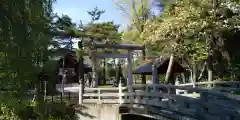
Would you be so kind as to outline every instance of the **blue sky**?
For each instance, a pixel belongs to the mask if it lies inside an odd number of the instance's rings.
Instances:
[[[80,23],[80,20],[82,20],[83,24],[87,24],[91,19],[87,12],[93,10],[96,6],[100,9],[105,10],[105,13],[101,16],[100,21],[114,21],[115,24],[119,24],[120,25],[120,29],[118,30],[123,30],[127,25],[129,23],[129,19],[122,13],[112,0],[56,0],[58,1],[54,4],[53,9],[55,13],[58,13],[58,15],[64,14],[67,15],[72,18],[73,22]],[[74,39],[73,42],[76,43],[72,46],[75,48],[77,48],[77,43],[78,39]]]
[[[114,21],[114,23],[120,25],[120,31],[124,30],[130,22],[129,18],[125,15],[123,13],[119,8],[113,1],[114,0],[57,0],[57,2],[53,5],[53,9],[55,13],[58,13],[58,15],[62,15],[60,14],[68,15],[71,19],[72,17],[73,22],[80,23],[80,20],[82,20],[83,24],[87,24],[91,19],[87,12],[93,10],[96,6],[100,9],[105,10],[105,13],[101,16],[100,21]],[[74,39],[73,41],[75,44],[74,43],[74,48],[76,48],[78,39]]]
[[[72,21],[79,23],[80,19],[85,24],[89,22],[91,19],[87,12],[93,10],[96,6],[100,9],[106,10],[105,11],[105,13],[101,16],[100,21],[114,21],[115,24],[119,24],[121,25],[121,29],[125,28],[129,22],[128,18],[122,14],[122,13],[114,3],[112,0],[57,0],[57,1],[54,5],[53,10],[54,8],[54,12],[58,13],[59,15],[64,14],[68,15],[69,16],[74,20]]]

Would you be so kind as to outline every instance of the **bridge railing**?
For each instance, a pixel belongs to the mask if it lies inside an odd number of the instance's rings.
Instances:
[[[204,89],[208,88],[209,89],[218,91],[223,92],[229,92],[227,93],[236,92],[240,92],[240,81],[213,81],[211,82],[197,82],[193,84],[194,83],[180,84],[175,86],[179,86],[188,87],[193,88],[191,87],[195,86],[195,88],[206,88]],[[188,93],[184,90],[180,90],[178,89],[176,90],[177,94],[186,94]],[[210,88],[206,86],[208,86],[213,86]]]
[[[126,87],[116,88],[116,87],[114,88],[85,88],[83,96],[83,103],[96,103],[100,104],[107,103],[114,104],[114,103],[116,104],[120,103],[119,97],[122,92],[123,91],[127,89]]]
[[[229,93],[225,93],[206,89],[198,88],[191,88],[182,86],[178,86],[162,84],[157,84],[155,85],[135,85],[127,87],[109,88],[87,88],[83,96],[83,103],[97,103],[102,104],[100,103],[123,104],[131,104],[146,105],[154,107],[161,108],[179,113],[200,119],[213,120],[219,120],[223,119],[238,120],[240,117],[240,98],[238,95],[234,95]],[[189,97],[175,94],[176,89],[184,90],[189,93],[193,92],[196,94],[200,95],[196,97]],[[134,90],[132,92],[126,91],[130,88]]]
[[[177,95],[182,96],[181,94],[177,94],[176,90],[180,90],[185,92],[185,94],[187,94],[192,98],[201,98],[200,94],[203,92],[207,92],[209,97],[207,98],[215,99],[220,98],[231,99],[235,99],[235,95],[229,93],[225,93],[221,92],[222,91],[229,91],[227,92],[236,91],[240,91],[240,89],[238,88],[218,88],[219,91],[220,89],[220,92],[212,90],[210,92],[209,89],[199,88],[186,87],[181,85],[177,86],[171,85],[161,84],[157,84],[153,85],[145,84],[144,85],[138,84],[139,85],[134,85],[130,87],[124,87],[106,88],[85,88],[83,96],[83,102],[92,103],[121,103],[125,99],[131,95],[138,94],[145,94],[150,93],[151,96],[154,92],[154,95],[162,94],[161,95],[165,94],[172,95]],[[127,91],[129,88],[133,89],[132,93]],[[235,100],[240,100],[239,98]]]
[[[132,103],[136,104],[145,104],[172,110],[189,116],[196,117],[201,117],[201,119],[212,120],[219,119],[236,119],[236,120],[240,118],[239,109],[240,111],[240,96],[211,90],[199,88],[190,88],[179,86],[170,85],[162,84],[158,84],[156,85],[138,85],[138,88],[143,87],[148,88],[148,90],[143,91],[139,92],[135,91],[132,93],[123,93],[124,95],[122,96],[130,96],[136,99],[132,100],[126,100],[131,102]],[[196,98],[177,95],[174,93],[176,89],[185,90],[190,93],[192,92],[197,93],[200,95]]]
[[[236,87],[240,87],[240,81],[214,81],[210,82],[203,82],[189,83],[176,85],[179,86],[191,87],[195,86],[199,88],[205,87],[208,86],[213,86],[213,88],[222,88],[220,87],[226,88],[231,87],[229,88]]]

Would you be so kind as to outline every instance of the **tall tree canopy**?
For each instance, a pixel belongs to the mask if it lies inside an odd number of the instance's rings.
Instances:
[[[30,88],[34,88],[33,83],[37,83],[37,74],[40,72],[42,63],[44,63],[48,58],[48,49],[52,42],[52,37],[53,37],[50,33],[52,29],[51,27],[52,15],[52,6],[53,0],[40,0],[36,1],[26,0],[20,0],[16,1],[8,0],[2,0],[0,6],[1,17],[0,20],[0,66],[1,70],[0,75],[0,96],[5,96],[0,98],[0,119],[10,120],[15,119],[27,119],[27,114],[20,113],[26,111],[26,106],[24,101],[26,100],[26,94]]]
[[[161,18],[160,21],[149,20],[145,25],[145,31],[141,35],[142,39],[146,42],[153,48],[157,48],[160,54],[160,50],[169,55],[174,49],[176,55],[188,61],[190,64],[204,60],[210,60],[209,66],[213,65],[219,76],[227,71],[223,69],[228,67],[233,68],[233,62],[238,53],[236,53],[236,47],[234,47],[237,43],[237,36],[236,36],[239,32],[239,14],[236,8],[240,4],[234,1],[214,0],[176,0],[176,3],[172,4],[168,4],[163,13],[159,17]],[[226,65],[222,64],[224,63],[229,63]]]

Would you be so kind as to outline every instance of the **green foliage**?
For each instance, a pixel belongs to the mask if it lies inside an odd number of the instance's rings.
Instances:
[[[238,39],[236,38],[229,38],[230,36],[234,36],[238,33],[239,29],[240,21],[238,13],[236,11],[236,7],[240,4],[232,1],[216,1],[219,3],[212,4],[211,0],[176,0],[176,3],[165,6],[164,12],[159,16],[157,20],[150,20],[146,22],[145,27],[145,31],[141,35],[142,40],[145,41],[149,48],[157,48],[159,54],[171,54],[173,51],[178,57],[186,59],[191,63],[199,62],[206,59],[209,54],[214,55],[214,60],[218,61],[217,65],[224,65],[220,61],[228,60],[230,64],[230,60],[235,58],[229,55],[238,55],[232,51],[228,50],[230,46],[234,46],[235,41],[230,39]],[[231,4],[232,8],[228,7],[231,2]],[[159,22],[159,18],[161,19]]]
[[[130,26],[134,29],[141,33],[144,29],[144,24],[146,21],[147,20],[153,17],[153,14],[151,12],[151,5],[152,1],[148,0],[119,0],[115,2],[115,3],[123,13],[127,15],[127,16],[130,20],[131,21],[131,25]]]
[[[20,106],[14,107],[17,109],[13,109],[5,104],[1,104],[0,115],[0,119],[7,120],[26,120],[31,118],[32,119],[38,119],[39,117],[39,113],[36,111],[34,106],[29,105],[25,104],[24,106]],[[65,104],[64,104],[48,102],[44,105],[48,106],[45,109],[45,113],[46,113],[44,117],[45,120],[74,120],[78,117],[75,116],[75,109],[73,106],[69,106]]]
[[[139,38],[142,31],[143,33],[144,27],[144,25],[147,20],[153,17],[153,15],[151,12],[151,1],[149,0],[118,0],[116,3],[116,4],[120,9],[123,12],[128,16],[131,22],[128,29],[126,29],[128,30],[123,32],[122,37],[124,39],[124,43],[137,44],[142,44],[142,42]]]
[[[104,22],[100,23],[91,23],[87,24],[84,28],[85,30],[85,34],[86,34],[95,40],[97,41],[95,42],[100,42],[104,43],[111,44],[119,43],[121,39],[121,35],[118,31],[119,26],[114,24],[113,22]]]
[[[58,28],[60,30],[64,30],[75,27],[77,25],[71,21],[73,20],[68,16],[67,15],[63,15],[59,17],[58,18],[55,23],[57,29]]]
[[[1,59],[0,64],[0,80],[0,96],[5,96],[0,98],[0,104],[1,110],[0,115],[3,119],[8,120],[26,120],[28,114],[24,112],[28,112],[28,101],[33,97],[28,94],[29,90],[33,89],[37,81],[37,75],[41,70],[42,64],[48,60],[49,52],[48,48],[52,45],[53,41],[52,40],[53,36],[50,33],[52,29],[52,3],[55,1],[49,0],[43,0],[35,1],[25,0],[13,1],[5,0],[1,2],[0,9],[2,17],[0,19],[0,59]],[[41,110],[37,110],[38,112]]]
[[[83,37],[84,41],[88,37],[92,38],[97,42],[101,42],[111,44],[119,43],[121,39],[121,33],[118,32],[118,26],[111,22],[96,23],[92,22],[79,28],[77,28],[75,23],[72,22],[71,18],[66,15],[58,16],[52,14],[52,0],[34,1],[23,0],[15,1],[4,0],[0,6],[0,10],[2,17],[0,19],[0,63],[0,89],[0,96],[5,96],[0,98],[0,118],[6,120],[25,120],[29,118],[29,115],[35,114],[35,118],[43,120],[50,119],[59,119],[70,120],[74,119],[68,117],[66,108],[62,106],[58,108],[59,105],[51,105],[43,101],[43,96],[39,88],[38,73],[44,71],[50,75],[48,80],[52,80],[49,83],[56,79],[54,77],[56,70],[56,61],[52,60],[49,60],[49,57],[57,57],[63,53],[66,49],[72,49],[72,38]],[[32,98],[33,96],[29,94],[29,90],[33,90],[36,84],[37,90],[36,104],[32,106],[28,103]],[[89,13],[92,17],[93,21],[98,20],[104,11],[96,9]],[[52,40],[54,38],[61,39],[61,41]],[[61,45],[66,45],[65,48],[61,49]],[[55,111],[55,114],[51,113]]]
[[[65,15],[61,15],[63,16],[57,16],[57,19],[55,23],[54,21],[54,27],[56,32],[62,32],[66,34],[64,35],[61,34],[58,38],[58,41],[57,41],[59,45],[64,45],[63,49],[64,48],[70,50],[74,49],[73,48],[73,43],[72,38],[76,37],[77,35],[77,33],[76,24],[72,22],[72,20],[69,16]]]
[[[90,11],[87,11],[90,16],[91,16],[92,20],[92,22],[93,22],[100,19],[101,15],[106,12],[103,10],[101,10],[97,7],[95,7],[94,10]]]
[[[207,59],[208,55],[208,51],[206,50],[208,50],[207,46],[206,46],[203,44],[195,43],[191,43],[193,44],[181,44],[181,46],[178,46],[176,52],[180,54],[175,54],[180,58],[184,57],[186,59],[191,60],[191,62],[196,63],[198,63]]]
[[[47,116],[48,120],[74,120],[78,117],[75,116],[75,108],[73,106],[65,105],[67,104],[54,103],[50,103],[46,106],[48,106],[47,109]]]

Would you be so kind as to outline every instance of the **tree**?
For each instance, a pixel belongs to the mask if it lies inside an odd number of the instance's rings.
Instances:
[[[129,18],[130,22],[130,24],[126,30],[122,33],[123,42],[129,44],[141,44],[144,42],[140,39],[140,35],[144,30],[145,29],[144,25],[148,19],[153,19],[155,15],[152,10],[153,4],[151,0],[117,0],[115,3],[124,14]],[[140,57],[140,51],[136,51],[137,55],[136,57]],[[142,75],[143,79],[144,82],[145,80],[145,75]],[[141,61],[135,61],[141,63],[142,63],[142,59]],[[151,50],[148,49],[148,54]]]
[[[92,20],[92,22],[99,20],[102,14],[106,12],[103,10],[101,10],[97,7],[95,7],[94,10],[90,11],[87,11],[90,16],[91,16]]]
[[[0,92],[1,96],[6,96],[0,98],[0,114],[1,118],[6,120],[11,119],[28,119],[28,114],[24,114],[20,112],[26,112],[28,104],[28,98],[26,94],[29,90],[34,88],[33,84],[38,84],[39,83],[37,75],[41,70],[41,65],[47,60],[48,56],[48,48],[52,42],[52,35],[48,34],[51,30],[52,5],[53,1],[51,0],[41,0],[37,2],[35,1],[23,0],[15,1],[3,0],[0,5],[1,13],[0,26],[1,31],[0,34],[0,43],[1,63],[0,61],[1,72],[0,79],[1,88]],[[40,114],[41,118],[44,119],[42,109],[43,104],[41,94],[38,88],[37,101],[37,109]]]
[[[130,21],[131,24],[129,26],[126,31],[123,32],[122,37],[123,38],[125,43],[129,43],[138,44],[142,43],[139,39],[139,37],[141,33],[144,29],[144,25],[147,20],[153,18],[154,15],[153,14],[151,10],[151,1],[149,0],[117,0],[119,1],[115,1],[115,3],[123,13],[123,14],[127,15],[127,17]]]
[[[58,39],[60,39],[60,44],[65,45],[64,48],[69,49],[71,52],[73,49],[73,44],[74,44],[72,40],[75,36],[75,34],[71,32],[75,32],[73,31],[76,30],[76,24],[72,22],[72,20],[69,16],[65,15],[61,15],[63,16],[57,17],[58,18],[55,23],[54,22],[57,31],[61,31],[67,33],[69,33],[68,36],[59,37]],[[71,35],[72,34],[74,35]]]
[[[212,63],[215,70],[217,66],[225,65],[220,63],[214,64],[213,65],[213,61],[217,61],[220,62],[221,60],[225,61],[229,59],[229,52],[226,48],[229,40],[226,36],[232,36],[237,33],[239,24],[239,19],[236,13],[228,7],[227,1],[217,1],[219,7],[215,7],[216,3],[212,4],[211,0],[205,0],[201,1],[193,0],[191,2],[188,0],[177,0],[175,4],[171,4],[167,7],[165,9],[164,13],[160,17],[162,21],[150,21],[150,20],[146,23],[145,30],[142,34],[142,39],[145,39],[148,44],[160,48],[158,51],[165,51],[165,53],[169,54],[173,53],[170,51],[175,51],[174,55],[185,60],[189,65],[192,70],[200,61],[208,59],[209,80],[211,80],[211,65]],[[172,48],[173,43],[177,45],[175,49]],[[231,35],[229,33],[231,30]],[[236,5],[237,3],[233,3]]]
[[[87,24],[84,28],[85,29],[85,33],[89,36],[94,40],[96,40],[92,42],[99,42],[109,44],[115,44],[120,42],[121,40],[121,33],[118,32],[118,30],[119,26],[114,24],[113,22],[103,22],[101,23],[91,23]]]
[[[94,23],[95,20],[98,20],[100,17],[103,12],[104,14],[104,11],[103,10],[99,10],[95,8],[92,12],[89,12],[90,16],[91,15],[93,21],[86,26],[85,25],[85,30],[88,35],[90,35],[92,40],[95,40],[91,42],[93,43],[97,43],[112,44],[116,44],[121,42],[121,33],[118,32],[119,25],[116,25],[112,22],[106,22],[98,23]],[[103,64],[103,68],[102,73],[103,71],[102,76],[103,74],[102,84],[105,84],[106,82],[106,65],[107,59],[103,59],[101,63]],[[103,52],[114,52],[107,49],[103,49]],[[100,76],[102,75],[98,74],[98,78],[100,78]],[[92,13],[98,13],[96,14],[90,14]],[[97,17],[98,19],[96,19]]]

